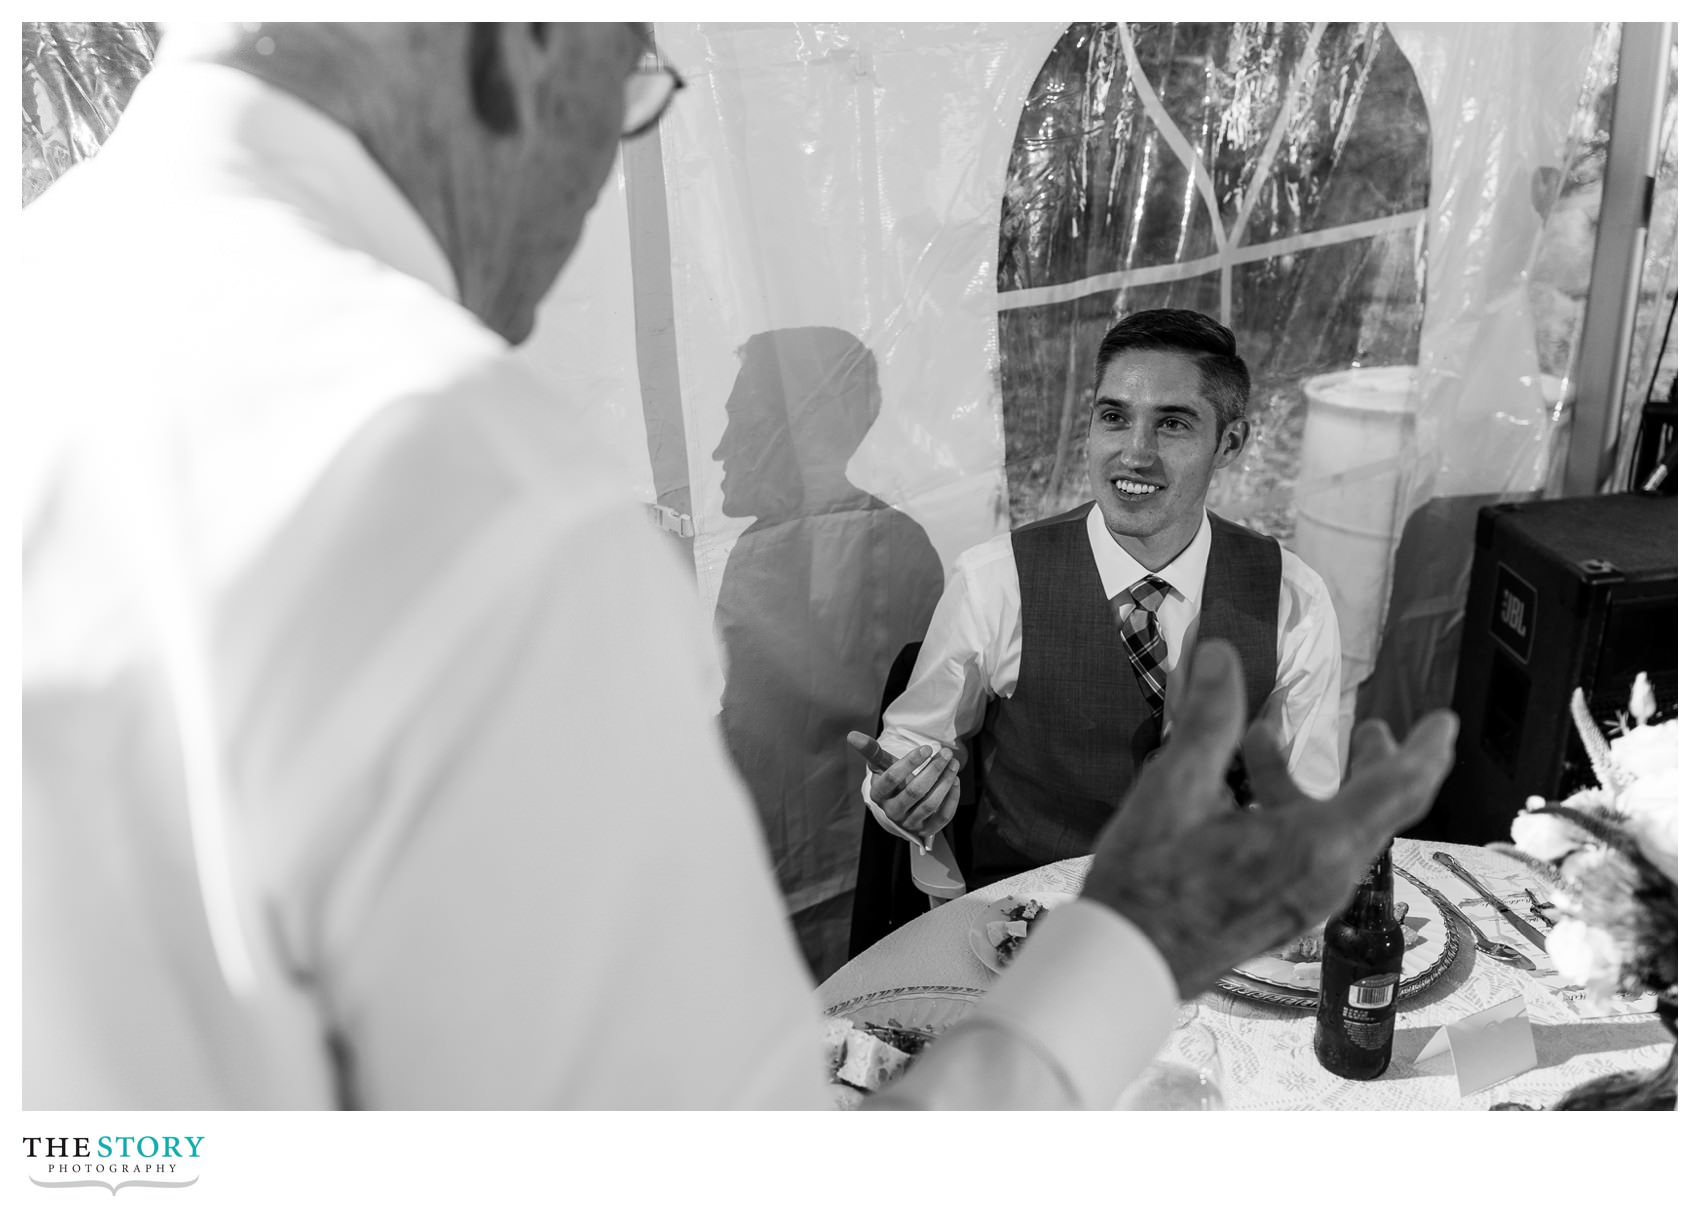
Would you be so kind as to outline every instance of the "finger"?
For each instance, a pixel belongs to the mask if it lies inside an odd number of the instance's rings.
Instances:
[[[846,738],[848,744],[866,763],[876,775],[889,769],[895,762],[892,756],[883,749],[873,737],[858,731],[850,731]]]
[[[877,775],[870,785],[870,795],[884,806],[905,791],[916,772],[938,754],[938,747],[923,744],[917,747],[893,764],[889,769]],[[918,789],[916,795],[903,800],[900,807],[905,808],[920,796]]]
[[[1226,641],[1212,639],[1200,642],[1195,648],[1184,696],[1172,715],[1173,727],[1165,748],[1165,762],[1171,777],[1182,780],[1204,780],[1213,785],[1222,778],[1245,729],[1245,695],[1243,675],[1236,650]]]
[[[915,828],[911,830],[929,840],[947,825],[953,818],[960,801],[961,785],[960,779],[953,777],[950,781],[948,791],[939,807]]]
[[[1339,794],[1329,801],[1304,800],[1281,818],[1286,840],[1299,842],[1312,861],[1310,871],[1293,891],[1306,912],[1329,913],[1349,894],[1351,884],[1396,835],[1426,816],[1450,767],[1457,724],[1450,712],[1438,712],[1420,721],[1404,747],[1394,746],[1385,727],[1360,726],[1359,757]]]
[[[1341,828],[1354,831],[1369,857],[1399,831],[1425,817],[1451,768],[1458,721],[1450,712],[1438,712],[1421,720],[1399,752],[1389,759],[1363,767],[1349,781],[1336,801],[1347,813]]]
[[[953,759],[940,763],[939,768],[927,790],[905,814],[902,824],[904,828],[913,833],[923,833],[928,822],[943,804],[955,782],[955,763]]]
[[[1376,720],[1360,728],[1365,751],[1372,756],[1360,757],[1348,782],[1360,797],[1378,798],[1385,795],[1389,786],[1397,786],[1426,808],[1451,769],[1457,726],[1457,718],[1446,710],[1429,714],[1419,721],[1403,746],[1394,745],[1388,730]]]
[[[940,785],[946,774],[954,766],[955,760],[949,750],[941,750],[911,775],[908,782],[884,805],[886,812],[906,828],[911,828],[910,821],[918,819],[917,808],[931,795],[935,803],[945,790]]]
[[[1259,720],[1248,729],[1242,745],[1247,776],[1256,800],[1266,808],[1278,809],[1307,798],[1291,777],[1275,726],[1267,720]]]
[[[1450,710],[1440,709],[1425,714],[1413,728],[1407,739],[1405,748],[1432,748],[1450,753],[1459,731],[1459,717]]]
[[[1439,710],[1425,715],[1412,730],[1399,754],[1399,763],[1424,786],[1431,799],[1450,772],[1454,761],[1456,740],[1459,729],[1459,718],[1450,710]]]
[[[1182,710],[1187,699],[1193,664],[1199,647],[1195,644],[1187,650],[1182,659],[1178,661],[1173,671],[1169,674],[1165,689],[1165,711],[1171,719],[1176,718]]]
[[[1387,724],[1380,719],[1369,719],[1358,724],[1353,730],[1348,759],[1348,776],[1377,762],[1389,759],[1397,753],[1398,747]]]
[[[1186,695],[1164,747],[1145,763],[1121,801],[1120,808],[1097,838],[1094,847],[1100,855],[1129,857],[1231,809],[1231,798],[1221,794],[1225,773],[1244,722],[1244,687],[1237,654],[1223,641],[1205,641],[1196,646]]]
[[[1346,904],[1368,867],[1391,842],[1399,827],[1384,820],[1374,826],[1338,798],[1330,801],[1309,801],[1281,820],[1288,839],[1301,845],[1304,858],[1289,866],[1288,878],[1278,886],[1277,898],[1289,916],[1287,937],[1311,928]],[[1406,794],[1402,788],[1389,788],[1389,802],[1398,802]]]

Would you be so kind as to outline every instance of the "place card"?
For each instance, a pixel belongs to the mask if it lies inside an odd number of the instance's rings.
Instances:
[[[1439,1029],[1413,1062],[1415,1066],[1441,1062],[1450,1053],[1461,1097],[1496,1084],[1533,1068],[1537,1063],[1532,1032],[1523,997],[1517,994],[1506,1001]]]

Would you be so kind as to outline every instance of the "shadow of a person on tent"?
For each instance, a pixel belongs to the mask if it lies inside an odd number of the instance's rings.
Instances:
[[[904,643],[923,637],[943,584],[942,562],[920,524],[849,480],[845,467],[872,427],[881,405],[877,360],[860,341],[840,329],[820,327],[757,332],[739,351],[742,364],[727,404],[727,428],[713,456],[724,466],[724,513],[754,519],[729,553],[715,612],[726,664],[721,720],[728,747],[756,802],[801,949],[820,980],[845,961],[863,813],[860,785],[864,767],[843,741],[849,729],[871,730],[890,665]]]

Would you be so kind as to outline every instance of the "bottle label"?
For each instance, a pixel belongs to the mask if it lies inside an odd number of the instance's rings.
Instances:
[[[1395,997],[1400,973],[1385,973],[1366,977],[1348,988],[1347,1005],[1354,1008],[1374,1009],[1391,1005]]]
[[[1354,1046],[1368,1052],[1378,1052],[1389,1046],[1394,1030],[1394,1015],[1390,1013],[1375,1013],[1358,1010],[1346,1009],[1342,1016],[1342,1032],[1346,1040]]]

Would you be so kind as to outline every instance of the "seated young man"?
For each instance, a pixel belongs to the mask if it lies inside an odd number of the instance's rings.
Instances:
[[[1132,314],[1112,326],[1101,343],[1086,451],[1094,501],[981,543],[960,556],[932,619],[907,690],[887,709],[880,746],[899,761],[864,780],[864,797],[884,829],[919,842],[932,838],[957,812],[964,763],[978,761],[979,800],[972,827],[956,846],[970,889],[1055,860],[1087,854],[1136,771],[1162,741],[1165,695],[1170,677],[1199,638],[1221,637],[1235,644],[1244,665],[1250,713],[1276,724],[1293,779],[1312,796],[1331,796],[1339,785],[1340,644],[1335,612],[1319,575],[1274,540],[1215,516],[1204,507],[1212,477],[1239,456],[1246,440],[1249,375],[1230,330],[1195,311],[1156,309]],[[872,742],[852,733],[852,744],[869,756]]]

